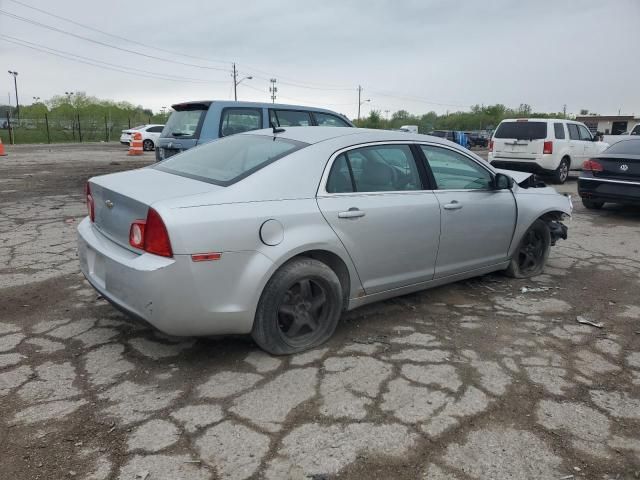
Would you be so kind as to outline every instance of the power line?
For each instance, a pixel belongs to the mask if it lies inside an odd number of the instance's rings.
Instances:
[[[122,66],[89,58],[66,52],[5,35],[0,34],[0,39],[6,42],[59,57],[76,62],[86,64],[105,69],[140,77],[179,82],[206,84],[211,83],[226,83],[226,81],[197,79],[166,75],[130,67]]]
[[[181,52],[177,52],[150,45],[142,42],[117,35],[99,29],[76,21],[69,18],[54,14],[50,12],[16,0],[9,0],[11,2],[55,18],[98,33],[117,39],[143,46],[150,49],[159,51],[173,55],[178,55],[209,62],[216,63],[222,63],[226,64],[231,63],[231,61],[223,60],[216,60],[204,58]]]
[[[182,65],[196,68],[228,72],[228,69],[217,67],[206,66],[172,60],[143,53],[110,44],[59,29],[55,27],[45,24],[1,10],[0,11],[0,15],[4,15],[17,20],[47,29],[93,43],[109,48],[160,61]]]
[[[466,105],[450,103],[435,102],[421,97],[406,95],[398,95],[377,91],[369,90],[373,95],[380,96],[418,102],[434,105],[441,106],[451,106],[463,108],[470,108],[470,105]]]

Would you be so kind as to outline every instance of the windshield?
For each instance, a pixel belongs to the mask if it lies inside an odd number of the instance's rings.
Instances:
[[[185,110],[174,111],[169,118],[163,132],[163,137],[188,138],[195,138],[199,133],[198,128],[207,110],[206,106],[198,106],[198,107]]]
[[[217,140],[186,151],[157,164],[153,168],[167,172],[223,186],[228,186],[248,176],[267,165],[306,146],[303,142],[269,136],[253,135],[235,135]]]
[[[603,152],[605,154],[623,154],[640,155],[640,139],[635,139],[631,140],[625,140],[615,143]]]
[[[504,138],[522,140],[527,140],[544,139],[547,135],[547,122],[542,122],[519,121],[515,122],[504,122],[500,124],[494,135],[494,138]]]

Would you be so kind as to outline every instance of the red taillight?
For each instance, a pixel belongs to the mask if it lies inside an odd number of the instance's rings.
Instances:
[[[492,140],[489,141],[489,147],[488,145],[489,151],[489,152],[493,152],[494,145],[494,141]]]
[[[551,141],[545,141],[543,145],[543,154],[552,154],[553,152],[553,142]]]
[[[597,161],[593,159],[589,159],[583,163],[582,168],[584,171],[601,172],[604,170],[603,166]]]
[[[129,239],[130,245],[134,247],[156,255],[167,257],[172,257],[172,250],[167,230],[165,225],[161,217],[154,209],[150,208],[148,211],[146,220],[137,220],[130,226]]]
[[[95,222],[95,214],[94,201],[92,196],[89,182],[88,181],[85,185],[85,192],[87,211],[88,215],[90,218],[91,222]]]

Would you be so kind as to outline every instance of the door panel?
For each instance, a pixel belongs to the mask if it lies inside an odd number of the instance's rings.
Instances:
[[[516,217],[515,200],[510,190],[489,191],[483,190],[470,190],[466,191],[435,191],[442,209],[440,246],[436,264],[435,279],[498,263],[506,260],[515,225]]]
[[[366,293],[371,294],[433,279],[440,234],[440,207],[433,192],[408,192],[342,195],[319,197],[317,199],[320,210],[340,239],[354,262]]]
[[[435,193],[441,208],[441,227],[440,244],[436,262],[435,279],[491,265],[506,260],[516,221],[516,211],[515,200],[510,190],[494,190],[493,185],[493,176],[490,170],[481,165],[477,161],[454,149],[434,146],[421,145],[420,148],[437,189]]]

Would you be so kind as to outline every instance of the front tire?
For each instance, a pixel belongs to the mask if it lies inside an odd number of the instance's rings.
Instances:
[[[561,184],[565,183],[569,176],[570,163],[568,158],[564,157],[561,161],[557,169],[554,171],[553,178],[554,183]]]
[[[152,140],[148,139],[145,139],[143,143],[143,150],[146,151],[152,151],[154,148],[154,143]]]
[[[551,240],[550,231],[547,223],[538,218],[524,235],[508,267],[505,272],[508,276],[515,278],[527,278],[535,276],[542,273],[550,252]]]
[[[317,260],[309,258],[297,258],[283,265],[272,277],[267,284],[260,298],[251,334],[254,340],[263,350],[275,355],[282,355],[300,352],[320,345],[329,339],[336,329],[342,310],[343,296],[341,284],[335,272],[325,264]]]
[[[582,201],[583,205],[588,209],[598,210],[602,208],[605,202],[601,201],[586,199],[583,198]]]

